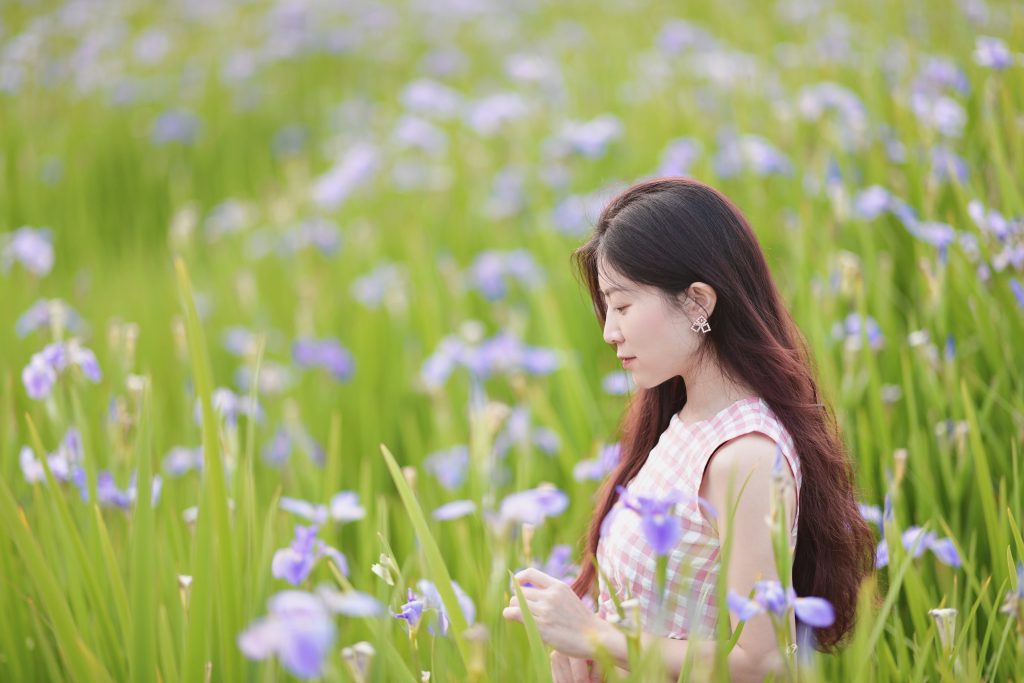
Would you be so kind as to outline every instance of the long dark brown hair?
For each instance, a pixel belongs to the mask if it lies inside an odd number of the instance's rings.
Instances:
[[[832,603],[836,616],[833,626],[815,631],[817,648],[828,651],[838,645],[854,624],[857,599],[862,580],[873,570],[873,535],[858,509],[851,466],[833,413],[821,398],[806,343],[780,297],[760,245],[744,216],[727,198],[709,186],[688,178],[661,178],[642,182],[623,191],[605,207],[589,240],[572,254],[574,261],[589,290],[599,323],[604,326],[606,309],[598,282],[598,264],[605,262],[632,281],[657,288],[671,297],[684,292],[694,281],[708,283],[718,295],[701,351],[717,363],[727,377],[747,384],[766,402],[792,437],[800,459],[802,475],[797,542],[791,579],[797,594],[824,597]],[[616,486],[625,485],[636,476],[671,419],[687,402],[686,388],[682,377],[675,377],[653,388],[637,390],[621,423],[621,461],[599,491],[587,536],[581,572],[572,587],[581,598],[595,589],[594,561],[602,522],[616,501]]]

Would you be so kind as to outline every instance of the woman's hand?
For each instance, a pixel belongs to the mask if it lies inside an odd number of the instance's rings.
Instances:
[[[594,667],[593,661],[570,657],[556,650],[551,653],[551,668],[553,683],[589,683],[602,680]]]
[[[528,568],[516,574],[515,579],[521,584],[529,582],[533,586],[523,586],[521,590],[544,642],[568,657],[586,660],[594,657],[597,643],[605,630],[613,627],[599,617],[586,606],[567,584],[534,568]],[[503,616],[507,619],[523,622],[521,608],[517,597],[513,596],[508,607],[503,610]]]

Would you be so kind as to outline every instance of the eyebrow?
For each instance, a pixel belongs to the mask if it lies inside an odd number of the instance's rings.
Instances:
[[[601,293],[606,297],[613,293],[617,292],[621,292],[628,291],[626,288],[618,286],[613,286],[605,290],[601,290]]]

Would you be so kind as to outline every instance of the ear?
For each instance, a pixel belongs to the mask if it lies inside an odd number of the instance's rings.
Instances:
[[[717,294],[711,286],[702,282],[694,282],[684,293],[684,308],[689,316],[693,318],[702,315],[709,319],[714,311],[717,300]]]

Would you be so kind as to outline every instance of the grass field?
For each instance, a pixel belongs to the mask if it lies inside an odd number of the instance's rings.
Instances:
[[[570,578],[630,391],[568,261],[612,193],[648,176],[691,175],[721,189],[746,213],[815,359],[821,386],[841,422],[866,517],[875,522],[885,563],[864,587],[857,629],[840,654],[801,657],[803,679],[834,681],[1024,681],[1024,190],[1024,7],[998,1],[657,3],[650,0],[370,2],[181,0],[149,6],[112,2],[7,2],[0,7],[0,602],[0,681],[270,681],[302,678],[355,681],[543,680],[549,656],[530,629],[503,619],[511,572],[532,564]],[[653,680],[658,662],[639,653],[628,681]]]

